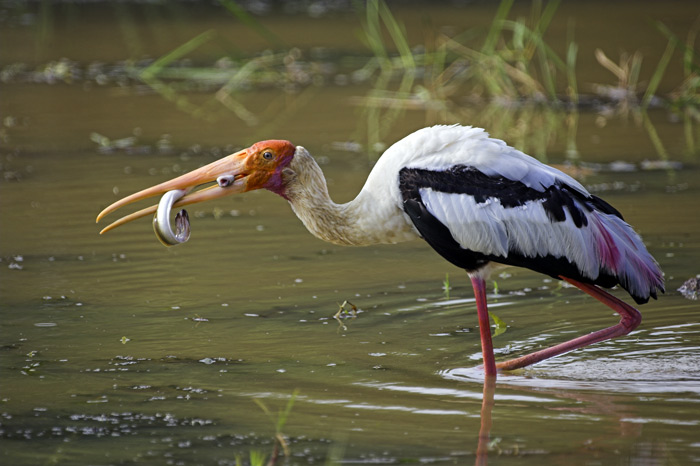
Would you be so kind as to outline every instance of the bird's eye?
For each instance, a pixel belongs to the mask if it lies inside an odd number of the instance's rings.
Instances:
[[[265,151],[263,154],[263,158],[267,160],[270,160],[274,158],[274,157],[273,153],[269,151]]]

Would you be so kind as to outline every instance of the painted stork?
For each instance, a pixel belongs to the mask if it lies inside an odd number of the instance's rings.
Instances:
[[[457,126],[432,126],[416,131],[393,145],[379,158],[357,198],[343,205],[332,202],[321,169],[306,149],[282,140],[265,140],[196,170],[124,198],[101,211],[96,220],[125,205],[147,197],[168,194],[170,201],[161,204],[160,221],[169,225],[169,208],[262,188],[284,197],[312,235],[334,244],[357,246],[399,242],[421,238],[449,262],[467,271],[475,292],[485,375],[490,378],[500,371],[520,368],[581,347],[629,333],[641,323],[641,314],[633,307],[601,289],[621,285],[639,305],[663,290],[663,274],[641,239],[615,208],[589,192],[573,178],[493,138],[480,128]],[[493,270],[506,265],[525,267],[572,284],[620,314],[619,324],[512,360],[495,363],[486,300],[485,280]],[[157,211],[157,205],[126,216],[105,228],[103,232],[130,221]],[[213,181],[217,184],[194,192],[194,187]]]

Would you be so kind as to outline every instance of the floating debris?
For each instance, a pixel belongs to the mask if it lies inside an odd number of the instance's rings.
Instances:
[[[339,304],[339,310],[332,317],[337,321],[339,325],[339,329],[346,331],[348,327],[341,321],[341,317],[343,319],[351,318],[353,320],[357,317],[358,309],[355,305],[350,302],[346,300],[341,304]],[[346,309],[346,305],[350,306],[350,310]]]
[[[668,160],[645,160],[640,163],[640,168],[647,171],[652,170],[675,170],[677,171],[682,169],[683,165],[681,162]]]
[[[611,172],[633,172],[638,170],[636,164],[624,161],[615,161],[610,163],[606,165],[607,170]]]
[[[684,282],[682,286],[677,289],[686,299],[693,300],[698,300],[700,292],[700,274],[694,278],[691,278]]]
[[[211,357],[206,357],[202,359],[198,361],[198,362],[209,365],[219,362],[227,363],[229,361],[225,358],[223,357],[209,358]]]
[[[194,317],[187,318],[196,324],[195,327],[196,328],[203,322],[209,322],[209,319],[207,318],[202,317],[197,314],[196,313]]]

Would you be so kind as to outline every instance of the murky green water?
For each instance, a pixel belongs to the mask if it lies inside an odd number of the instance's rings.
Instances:
[[[602,119],[596,112],[580,113],[575,140],[580,157],[590,163],[630,162],[632,171],[595,171],[583,183],[621,210],[641,234],[666,273],[667,294],[642,308],[643,325],[630,336],[575,352],[499,378],[492,412],[483,411],[479,341],[472,292],[463,273],[441,260],[423,242],[355,249],[324,244],[308,234],[283,200],[268,192],[253,192],[191,209],[193,236],[188,244],[167,250],[157,242],[147,219],[99,237],[95,214],[117,198],[199,166],[260,138],[288,138],[320,157],[336,202],[353,198],[371,169],[365,154],[338,149],[356,136],[361,113],[350,98],[366,94],[366,85],[312,87],[301,101],[272,88],[246,94],[247,106],[284,100],[268,123],[249,128],[230,113],[213,122],[196,119],[137,83],[99,85],[85,80],[52,84],[10,80],[2,84],[0,107],[3,119],[0,244],[0,430],[3,464],[235,464],[237,457],[248,463],[251,452],[271,453],[276,428],[253,399],[260,399],[275,414],[299,390],[283,432],[289,440],[292,465],[338,460],[351,463],[398,462],[473,463],[483,421],[491,415],[489,461],[493,464],[685,464],[700,461],[700,305],[675,291],[685,280],[699,273],[698,157],[689,152],[682,123],[671,120],[664,109],[649,114],[670,161],[682,163],[682,169],[641,169],[643,161],[660,159],[647,130],[632,117]],[[85,67],[95,59],[107,62],[163,54],[207,28],[215,28],[248,51],[265,47],[255,35],[241,43],[247,32],[217,10],[134,5],[115,7],[69,5],[2,26],[2,67],[22,61],[33,66],[66,56]],[[498,294],[490,297],[493,311],[510,326],[494,340],[500,359],[614,324],[616,318],[584,294],[527,271],[510,268],[498,281]],[[629,50],[636,46],[658,58],[666,42],[638,18],[664,17],[684,35],[698,9],[692,2],[677,2],[658,11],[646,3],[634,8],[625,3],[594,18],[601,31],[588,29],[594,22],[587,4],[566,5],[556,18],[576,17],[584,64],[600,38]],[[360,53],[362,46],[353,36],[358,21],[353,13],[335,13],[318,20],[305,15],[262,17],[261,22],[303,49],[318,45]],[[493,7],[480,6],[403,12],[408,25],[468,27],[493,15]],[[127,148],[104,152],[90,138],[93,131],[113,139],[137,136]],[[391,129],[395,140],[423,125],[423,116],[410,112]],[[359,307],[358,317],[338,323],[332,317],[345,299]],[[565,143],[553,142],[546,155],[553,164],[565,160]],[[441,286],[447,272],[452,289],[448,300]]]

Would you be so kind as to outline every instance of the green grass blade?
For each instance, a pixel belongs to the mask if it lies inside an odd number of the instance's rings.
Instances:
[[[697,28],[692,28],[688,33],[687,39],[684,48],[684,76],[687,77],[693,72],[697,72],[700,71],[700,67],[695,63],[699,61],[696,53],[694,47],[695,41],[697,34]]]
[[[218,0],[220,4],[224,7],[245,25],[256,32],[260,36],[264,38],[276,46],[280,47],[284,45],[284,41],[277,35],[266,27],[252,16],[234,0]]]
[[[528,39],[532,41],[535,47],[540,48],[545,52],[547,58],[552,61],[555,66],[562,71],[566,71],[566,63],[556,54],[552,48],[548,46],[541,36],[534,31],[519,23],[514,21],[503,21],[502,25],[504,29],[507,29],[513,31],[517,28],[522,28],[522,32]]]
[[[163,56],[159,58],[140,72],[142,78],[147,78],[156,76],[160,70],[176,60],[186,55],[200,46],[204,43],[210,40],[216,35],[216,31],[212,30],[208,30],[190,40]]]
[[[514,0],[502,0],[497,11],[486,38],[483,46],[481,52],[487,55],[491,55],[494,53],[496,46],[501,34],[502,26],[503,22],[509,13],[514,2]]]
[[[693,132],[693,121],[691,117],[690,109],[687,107],[683,113],[683,117],[684,137],[685,138],[687,155],[694,155],[696,151],[695,146],[696,148]]]
[[[540,16],[538,21],[536,25],[533,29],[537,30],[541,38],[545,32],[548,28],[560,4],[560,0],[550,0],[547,4],[544,10]]]
[[[364,24],[365,34],[365,40],[375,56],[380,59],[380,63],[383,67],[388,59],[388,53],[384,45],[382,37],[379,10],[379,1],[368,1],[366,8],[366,20]]]
[[[673,39],[676,45],[682,49],[683,53],[684,76],[687,77],[694,72],[700,74],[700,58],[696,52],[694,47],[695,39],[697,35],[697,26],[692,28],[689,32],[685,43],[682,43],[678,38],[666,25],[661,22],[655,22],[656,28],[670,40]]]
[[[292,394],[283,411],[280,411],[277,420],[276,427],[277,433],[281,432],[288,419],[289,415],[290,414],[295,401],[299,393],[299,389],[295,389]]]
[[[668,42],[665,50],[651,78],[648,86],[642,100],[642,108],[647,108],[661,81],[672,56],[676,46],[676,41],[672,36]]]
[[[260,399],[256,398],[253,399],[253,400],[261,409],[266,415],[272,419],[272,414],[264,403]]]
[[[534,25],[532,28],[532,33],[529,44],[527,46],[528,50],[526,54],[529,59],[534,55],[535,48],[539,47],[537,43],[544,42],[543,36],[550,24],[560,4],[560,0],[552,0],[547,3],[544,11],[541,13],[541,2],[533,2],[532,15]]]
[[[258,450],[252,450],[249,452],[250,466],[264,466],[266,463],[266,454]]]
[[[653,124],[650,119],[648,114],[646,110],[642,110],[642,118],[644,126],[660,159],[663,160],[669,160],[668,154]]]
[[[568,43],[566,58],[566,71],[568,86],[568,93],[572,103],[577,106],[579,98],[576,74],[576,62],[578,49],[578,45],[573,41],[573,27],[570,23]]]
[[[537,48],[539,57],[541,76],[542,74],[543,86],[547,92],[548,96],[552,101],[556,100],[556,95],[555,78],[553,72],[554,71],[550,65],[550,62],[547,58],[547,52],[542,46]]]
[[[503,333],[507,330],[507,325],[503,320],[493,313],[489,311],[488,313],[491,318],[495,324],[496,328],[493,335],[495,337]]]
[[[394,17],[384,1],[380,1],[379,4],[379,14],[394,42],[401,58],[404,67],[408,69],[415,69],[415,64],[413,54],[407,41],[405,31],[399,24]]]

